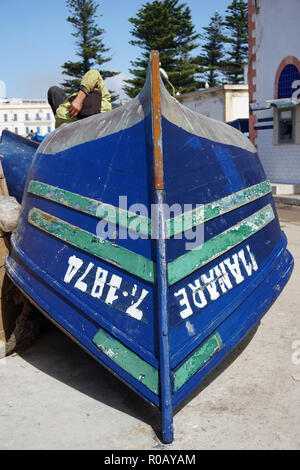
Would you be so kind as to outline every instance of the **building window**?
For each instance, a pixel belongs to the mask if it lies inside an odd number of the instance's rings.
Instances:
[[[26,113],[25,116],[25,120],[28,121],[29,121],[29,114]]]
[[[29,133],[29,129],[30,128],[26,127],[26,132],[27,136]]]
[[[40,127],[37,127],[37,133],[40,133]]]
[[[37,120],[41,120],[41,118],[39,114],[40,113],[36,113],[36,118],[35,119]]]
[[[13,116],[13,120],[16,121],[17,121],[17,114],[14,114]]]
[[[289,98],[291,97],[295,90],[296,89],[292,86],[296,81],[300,80],[300,74],[296,66],[292,64],[288,64],[282,71],[279,78],[278,87],[278,99]]]
[[[51,118],[50,113],[47,113],[47,120],[51,120]]]
[[[295,139],[295,110],[293,109],[278,110],[278,143],[294,143]]]
[[[4,121],[7,122],[8,120],[8,115],[6,114],[4,114]]]
[[[48,127],[47,130],[49,134],[51,131],[51,127]]]
[[[15,133],[18,134],[18,128],[15,128]]]

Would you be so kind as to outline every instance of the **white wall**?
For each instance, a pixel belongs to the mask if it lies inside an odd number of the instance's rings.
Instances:
[[[232,96],[232,116],[233,116],[232,120],[241,119],[245,118],[246,119],[250,118],[249,117],[249,97],[248,95],[246,96]]]
[[[257,74],[257,102],[274,98],[274,83],[277,70],[282,60],[287,56],[296,56],[300,61],[300,31],[299,27],[300,15],[300,0],[258,0],[260,8],[259,14],[255,15],[257,28],[256,34]]]
[[[193,99],[191,98],[183,101],[183,104],[194,111],[211,118],[216,119],[222,121],[224,120],[224,98],[222,93],[220,96],[213,96],[208,93],[205,97],[204,92],[201,96]]]
[[[257,75],[255,83],[257,87],[255,98],[258,103],[274,99],[274,90],[276,74],[279,66],[283,59],[288,56],[294,56],[300,61],[300,31],[299,27],[300,9],[300,0],[258,0],[259,13],[254,15],[256,19],[256,30],[253,34],[256,38],[256,52],[257,60],[256,65]],[[274,125],[274,120],[262,122],[262,119],[274,119],[274,109],[269,110],[259,111],[255,113],[259,121],[256,126],[258,133],[257,143],[259,156],[268,177],[272,182],[277,182],[295,184],[300,184],[300,145],[274,145],[274,129],[260,129],[261,127]]]
[[[0,136],[5,128],[22,136],[26,136],[32,130],[39,133],[42,136],[54,130],[55,126],[55,120],[51,109],[46,100],[33,100],[11,99],[0,99]],[[7,120],[4,119],[6,115]]]
[[[196,112],[217,120],[229,122],[241,118],[249,118],[249,104],[248,85],[225,85],[225,86],[202,90],[190,94],[184,95],[178,99],[186,106]]]

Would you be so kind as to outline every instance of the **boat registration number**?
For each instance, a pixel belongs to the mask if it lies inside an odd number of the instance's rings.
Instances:
[[[149,295],[149,291],[144,288],[139,287],[137,284],[131,283],[116,274],[112,274],[107,270],[91,262],[88,264],[78,257],[73,255],[68,258],[68,266],[64,278],[65,284],[72,284],[74,288],[113,307],[124,312],[137,320],[146,321],[144,309],[145,305],[145,298]]]

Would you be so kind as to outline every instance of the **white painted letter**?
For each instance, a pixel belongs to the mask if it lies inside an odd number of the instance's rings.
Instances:
[[[89,272],[94,266],[94,264],[90,262],[86,270],[82,276],[78,279],[74,286],[76,288],[77,288],[83,292],[86,292],[87,288],[88,287],[86,283],[82,282],[85,277],[86,277]]]
[[[74,276],[82,266],[83,262],[82,260],[73,255],[73,256],[70,257],[68,261],[69,265],[66,273],[64,278],[64,282],[68,283],[72,280]]]
[[[137,308],[148,294],[149,293],[147,290],[143,289],[140,297],[137,302],[133,303],[126,311],[126,313],[135,318],[138,320],[141,320],[143,316],[143,311]]]
[[[228,267],[231,273],[234,277],[236,281],[237,284],[239,284],[244,281],[244,277],[242,276],[239,264],[238,255],[236,254],[235,253],[232,257],[233,261],[232,265],[229,258],[225,260],[224,259],[224,264]]]
[[[115,296],[116,290],[120,288],[122,282],[122,278],[116,275],[112,275],[111,279],[108,285],[110,286],[110,288],[106,298],[105,303],[110,304],[112,304],[116,299],[117,301],[118,297],[116,294]]]
[[[205,275],[205,274],[201,276],[201,278],[210,295],[211,299],[212,300],[217,300],[215,299],[219,298],[220,294],[217,289],[216,285],[216,281],[214,273],[214,269],[211,269],[209,272],[209,276]]]
[[[194,281],[195,285],[191,284],[189,284],[189,288],[190,287],[192,291],[192,295],[195,306],[200,307],[198,308],[203,308],[207,305],[207,301],[205,295],[203,291],[203,288],[200,283],[199,279],[197,279]],[[197,301],[197,297],[198,295],[198,299]]]
[[[179,303],[181,306],[185,306],[186,308],[180,312],[180,314],[181,318],[185,319],[186,318],[193,314],[193,310],[191,309],[190,305],[185,289],[183,288],[184,289],[180,289],[178,292],[174,293],[174,296],[177,297],[182,294],[183,298],[179,300]]]
[[[223,262],[222,261],[219,265],[214,268],[217,278],[218,282],[223,293],[225,293],[233,287]]]
[[[108,273],[109,272],[99,267],[97,269],[96,275],[91,293],[91,296],[95,298],[101,298],[105,284]]]

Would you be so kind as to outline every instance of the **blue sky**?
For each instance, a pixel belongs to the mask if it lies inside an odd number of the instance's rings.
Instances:
[[[61,66],[65,61],[76,59],[75,53],[76,49],[75,40],[71,34],[73,30],[71,25],[66,20],[68,13],[65,0],[0,0],[0,16],[1,20],[0,37],[1,50],[0,71],[0,79],[6,83],[6,97],[35,98],[45,98],[48,88],[52,85],[57,85],[62,81]],[[112,59],[108,64],[108,68],[122,73],[108,84],[120,92],[122,78],[129,76],[130,61],[135,59],[140,53],[140,49],[128,44],[131,39],[129,17],[135,16],[140,7],[145,4],[147,0],[96,0],[99,5],[98,12],[102,14],[98,24],[105,29],[104,41],[106,46],[110,48],[110,55]],[[183,0],[191,9],[193,22],[197,32],[202,32],[202,28],[208,24],[210,18],[215,12],[224,13],[231,0]]]

